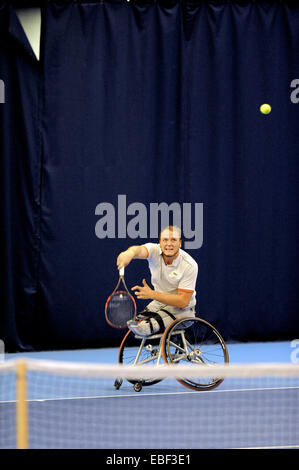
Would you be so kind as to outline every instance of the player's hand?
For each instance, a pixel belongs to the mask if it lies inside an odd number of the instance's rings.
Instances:
[[[150,287],[146,282],[144,278],[142,282],[143,286],[135,286],[131,289],[134,291],[135,291],[135,295],[136,295],[138,299],[151,299],[153,290]]]
[[[125,252],[120,253],[117,259],[117,266],[118,270],[119,270],[127,266],[131,261],[133,257],[133,254],[128,251],[130,250],[123,251]]]

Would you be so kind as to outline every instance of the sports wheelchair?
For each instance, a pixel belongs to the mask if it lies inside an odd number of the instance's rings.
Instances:
[[[148,364],[155,365],[160,365],[162,361],[173,364],[196,364],[194,365],[203,364],[211,366],[211,377],[191,378],[183,378],[177,379],[181,384],[191,389],[199,391],[212,389],[223,383],[223,378],[213,377],[212,370],[212,366],[224,364],[229,362],[229,356],[227,347],[221,335],[212,324],[198,317],[189,317],[177,319],[170,323],[163,333],[154,334],[147,337],[139,336],[128,330],[122,341],[119,349],[118,360],[119,364],[139,366]],[[135,392],[140,392],[143,386],[149,386],[159,382],[163,379],[157,379],[156,378],[141,380],[127,380],[133,384]],[[123,380],[119,378],[115,380],[114,386],[117,390],[121,387]]]

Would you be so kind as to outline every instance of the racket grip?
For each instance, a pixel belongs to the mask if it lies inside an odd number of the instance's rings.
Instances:
[[[124,270],[125,268],[124,267],[119,270],[119,274],[120,276],[124,276]]]

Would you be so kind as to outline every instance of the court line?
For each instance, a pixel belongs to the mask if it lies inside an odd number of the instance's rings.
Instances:
[[[136,397],[155,396],[185,395],[195,394],[197,395],[217,393],[241,392],[258,391],[288,390],[293,389],[299,389],[299,386],[295,386],[293,387],[279,387],[257,388],[230,389],[220,390],[212,390],[190,391],[166,392],[141,393],[141,394],[137,392],[128,394],[103,395],[89,396],[60,397],[36,398],[28,399],[27,402],[38,402],[53,401],[70,400],[93,399],[116,398]],[[9,403],[16,403],[16,400],[2,400],[0,404]]]

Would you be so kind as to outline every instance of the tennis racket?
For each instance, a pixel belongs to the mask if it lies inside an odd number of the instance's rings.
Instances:
[[[105,306],[105,317],[108,324],[113,327],[121,329],[127,327],[127,322],[130,320],[135,320],[137,309],[135,300],[129,292],[125,282],[124,275],[124,268],[119,269],[119,279],[117,284],[114,290],[107,300]]]

